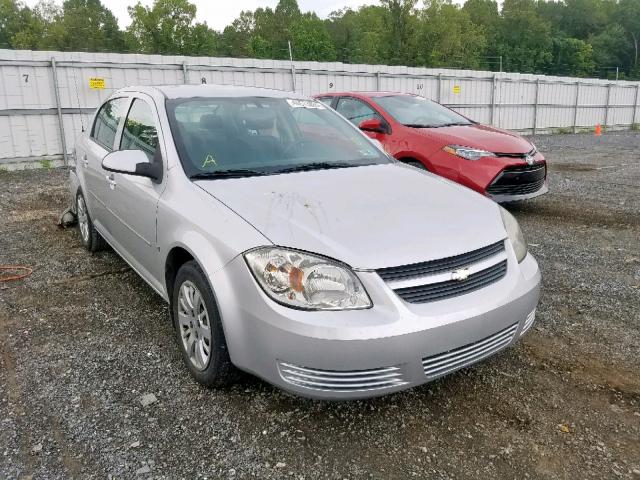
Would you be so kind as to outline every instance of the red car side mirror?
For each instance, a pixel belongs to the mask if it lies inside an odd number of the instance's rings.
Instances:
[[[374,118],[362,121],[359,125],[359,129],[365,131],[384,133],[387,131],[385,127],[382,123],[380,119]]]

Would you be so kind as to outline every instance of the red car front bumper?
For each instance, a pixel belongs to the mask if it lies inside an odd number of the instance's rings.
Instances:
[[[547,173],[547,165],[543,155],[537,152],[533,156],[533,163],[528,163],[523,155],[491,157],[485,157],[476,161],[470,161],[442,151],[436,155],[445,157],[434,163],[452,166],[456,164],[457,178],[450,178],[498,202],[507,202],[518,201],[536,197],[548,192]],[[447,177],[451,177],[451,168],[446,172],[435,172]]]

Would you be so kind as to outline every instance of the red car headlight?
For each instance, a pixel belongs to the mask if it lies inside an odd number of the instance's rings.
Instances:
[[[495,156],[495,154],[484,150],[467,147],[456,145],[446,145],[442,150],[448,153],[462,158],[467,160],[474,161],[478,160],[484,157],[488,157]]]

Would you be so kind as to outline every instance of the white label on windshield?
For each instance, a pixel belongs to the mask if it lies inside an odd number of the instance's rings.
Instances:
[[[326,108],[322,103],[314,100],[306,99],[287,99],[287,103],[294,108],[303,108],[322,109]]]

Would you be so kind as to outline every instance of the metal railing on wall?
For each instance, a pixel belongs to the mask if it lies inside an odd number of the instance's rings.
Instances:
[[[53,94],[51,106],[30,107],[26,101],[20,108],[10,108],[0,100],[0,117],[41,116],[56,115],[61,152],[56,152],[68,163],[67,133],[65,129],[65,115],[90,115],[100,103],[81,106],[76,84],[77,105],[64,105],[62,99],[61,70],[68,69],[99,71],[141,70],[150,72],[176,71],[175,83],[210,83],[209,74],[263,74],[273,76],[272,86],[284,90],[297,90],[307,94],[354,89],[341,87],[351,85],[363,79],[368,81],[369,90],[393,89],[429,97],[464,114],[468,111],[478,112],[486,118],[485,123],[534,134],[566,128],[575,133],[588,126],[600,123],[603,128],[630,127],[638,122],[638,102],[640,98],[640,83],[622,82],[608,82],[580,79],[564,79],[549,77],[517,76],[510,74],[477,74],[471,75],[456,71],[432,73],[399,73],[387,71],[393,67],[380,66],[376,71],[353,71],[336,68],[336,64],[325,64],[326,68],[312,68],[301,66],[254,66],[248,60],[246,65],[216,65],[185,61],[178,63],[95,61],[58,59],[54,55],[48,60],[16,59],[0,59],[0,73],[4,67],[48,69]],[[477,95],[465,95],[466,101],[457,101],[456,94],[460,93],[462,82],[467,82],[470,89],[479,91]],[[557,120],[545,120],[541,126],[543,110]],[[616,98],[628,99],[623,102],[612,102],[612,89],[617,93]],[[315,81],[311,87],[305,87],[305,76]],[[0,155],[6,164],[10,162],[12,155]],[[620,122],[619,112],[626,113],[626,121]],[[252,82],[243,81],[236,84],[247,86]],[[447,90],[448,84],[453,82],[453,90]],[[233,79],[222,83],[236,83]],[[65,85],[67,91],[73,86]],[[580,122],[581,115],[587,119]]]

